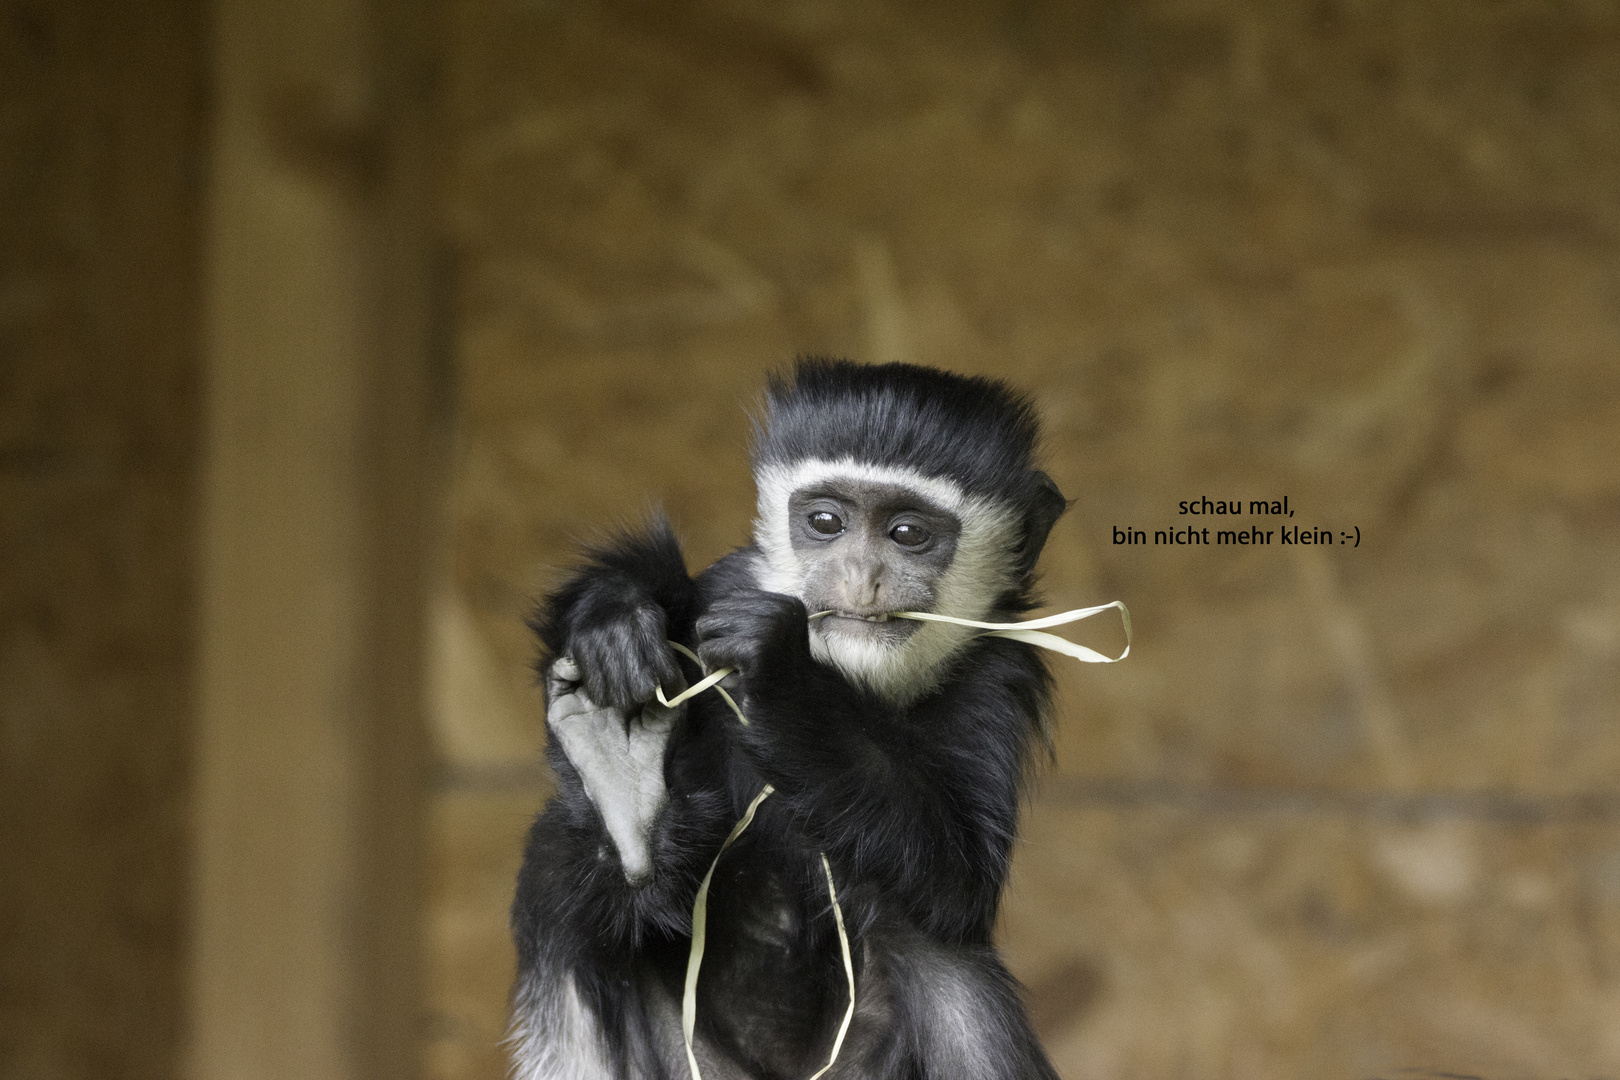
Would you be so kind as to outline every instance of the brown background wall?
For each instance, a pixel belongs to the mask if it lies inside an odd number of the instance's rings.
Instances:
[[[1076,504],[1047,551],[1047,595],[1063,606],[1122,598],[1136,615],[1138,651],[1120,667],[1062,671],[1057,760],[1033,802],[1000,936],[1058,1064],[1072,1078],[1373,1076],[1405,1065],[1512,1078],[1620,1074],[1620,363],[1620,167],[1620,16],[1606,3],[749,4],[480,0],[441,8],[447,179],[438,226],[453,244],[459,439],[445,515],[454,541],[435,586],[431,695],[436,718],[430,1075],[496,1078],[512,959],[503,924],[523,828],[547,792],[522,614],[580,535],[663,501],[700,566],[745,537],[751,508],[744,413],[765,370],[804,350],[1004,374],[1036,395],[1047,418],[1051,471]],[[0,1078],[179,1076],[184,1032],[199,427],[199,284],[213,11],[176,0],[122,6],[11,0],[0,22]],[[1297,523],[1361,531],[1358,548],[1115,546],[1111,529],[1178,527],[1177,500],[1290,497]]]
[[[174,1077],[180,1061],[185,937],[193,531],[200,361],[195,329],[206,78],[203,5],[184,0],[129,5],[25,1],[0,4],[0,1078]]]
[[[454,10],[448,227],[459,248],[461,440],[453,490],[453,587],[439,607],[441,782],[435,1076],[494,1076],[509,955],[498,927],[527,814],[545,794],[530,765],[541,735],[520,616],[580,535],[662,501],[699,567],[747,535],[746,416],[764,371],[800,351],[919,361],[1005,376],[1034,393],[1047,419],[1051,472],[1076,504],[1047,549],[1046,594],[1063,607],[1123,598],[1136,616],[1138,651],[1120,667],[1063,671],[1057,763],[1032,805],[1000,936],[1063,1073],[1076,1078],[1369,1076],[1403,1066],[1534,1077],[1620,1072],[1620,363],[1620,283],[1615,264],[1620,144],[1620,22],[1610,4],[1354,3],[713,3],[470,3]],[[1295,524],[1360,534],[1359,548],[1115,546],[1112,529],[1235,524],[1176,517],[1178,500],[1289,498]]]
[[[425,554],[437,525],[423,498],[437,477],[427,443],[427,327],[436,311],[424,273],[431,221],[432,63],[420,47],[431,24],[422,5],[353,3],[38,3],[0,2],[0,1078],[202,1077],[225,1080],[416,1075],[421,1026],[419,860],[424,832],[420,616]]]

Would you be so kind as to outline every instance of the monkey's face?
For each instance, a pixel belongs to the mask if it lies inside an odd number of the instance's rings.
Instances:
[[[937,599],[937,586],[953,562],[962,524],[954,513],[903,486],[832,476],[794,491],[788,501],[789,540],[803,573],[800,595],[810,612],[831,611],[813,624],[812,634],[880,647],[901,645],[920,628],[916,621],[890,618],[895,611],[931,611]]]
[[[882,696],[903,704],[935,686],[950,657],[973,637],[973,631],[956,625],[891,617],[896,611],[921,611],[972,619],[986,619],[1000,596],[1016,582],[1023,521],[1008,504],[966,493],[953,481],[902,467],[809,458],[790,463],[770,463],[755,471],[759,494],[757,581],[762,588],[799,597],[810,612],[832,611],[810,625],[811,654]]]

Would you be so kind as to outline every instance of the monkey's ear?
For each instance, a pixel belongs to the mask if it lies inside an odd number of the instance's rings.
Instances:
[[[1034,470],[1029,474],[1024,523],[1024,539],[1020,555],[1020,576],[1027,575],[1032,572],[1052,527],[1070,505],[1050,476],[1043,471]]]

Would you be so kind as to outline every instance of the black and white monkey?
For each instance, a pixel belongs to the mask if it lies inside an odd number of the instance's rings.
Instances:
[[[912,366],[805,360],[770,382],[752,453],[759,502],[753,540],[692,579],[666,522],[600,545],[537,614],[557,794],[532,827],[511,915],[519,958],[512,1040],[518,1080],[682,1080],[688,1072],[680,1018],[695,889],[730,829],[766,782],[777,789],[718,865],[709,897],[707,950],[697,996],[696,1056],[706,1080],[803,1080],[825,1063],[849,999],[821,858],[825,852],[850,934],[857,985],[854,1023],[829,1078],[1053,1078],[1011,978],[991,945],[992,926],[1009,866],[1023,782],[1035,750],[1045,745],[1050,678],[1032,646],[947,624],[888,617],[901,610],[1001,621],[1031,610],[1034,564],[1066,500],[1036,463],[1037,423],[1031,405],[1001,382]],[[659,684],[672,694],[701,675],[667,640],[694,648],[708,670],[731,666],[746,726],[711,692],[668,710],[654,700]]]

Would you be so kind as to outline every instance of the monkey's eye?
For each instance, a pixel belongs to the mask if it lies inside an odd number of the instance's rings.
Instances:
[[[889,536],[898,544],[904,547],[917,547],[927,542],[931,537],[929,532],[921,526],[909,523],[901,523],[891,528]]]
[[[844,523],[837,515],[828,511],[820,511],[810,515],[809,523],[815,532],[828,536],[836,535],[844,530]]]

